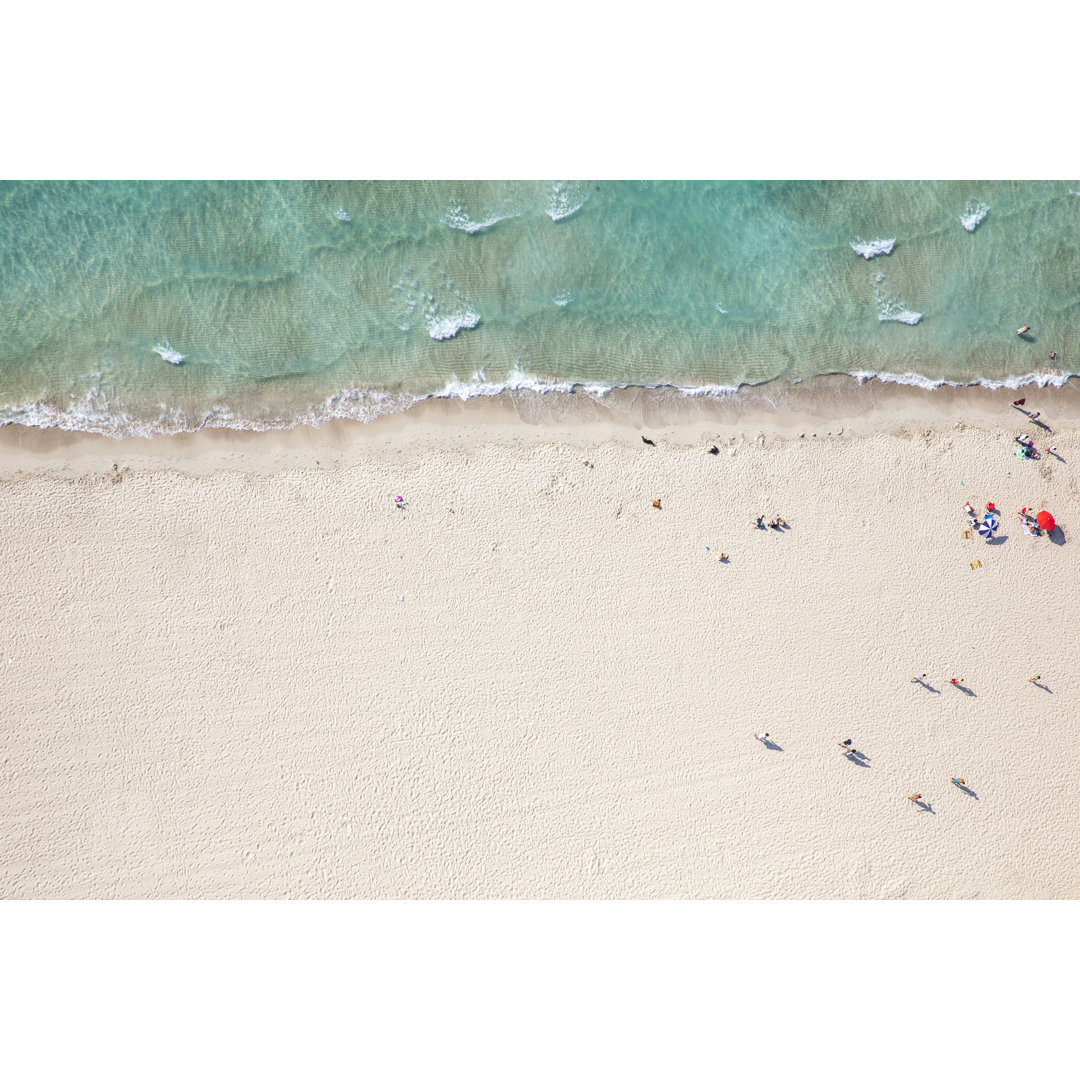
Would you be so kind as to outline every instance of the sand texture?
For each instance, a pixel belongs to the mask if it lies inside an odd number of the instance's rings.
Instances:
[[[141,463],[111,443],[118,466],[8,467],[0,484],[3,625],[0,629],[0,896],[91,898],[1063,898],[1080,896],[1078,692],[1080,510],[1077,429],[1054,431],[1061,460],[1017,461],[1012,416],[1001,426],[899,424],[852,433],[725,434],[716,456],[704,431],[658,432],[651,448],[632,429],[587,427],[568,435],[477,428],[359,440],[347,453],[265,452],[260,467],[224,457],[214,469]],[[1001,507],[1003,524],[996,542],[962,538],[964,500]],[[1022,534],[1019,506],[1051,509],[1071,542]],[[758,514],[783,516],[789,531],[755,530]],[[836,744],[849,736],[865,757],[848,761]],[[908,681],[926,671],[931,690]],[[774,749],[752,738],[767,729]]]

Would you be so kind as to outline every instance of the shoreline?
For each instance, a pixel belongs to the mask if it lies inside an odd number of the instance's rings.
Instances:
[[[781,438],[830,437],[840,428],[846,436],[872,434],[911,424],[939,429],[960,423],[987,430],[1013,423],[1010,407],[1016,395],[1027,398],[1029,406],[1051,412],[1056,423],[1080,423],[1080,378],[1072,377],[1062,386],[992,389],[979,385],[925,389],[912,385],[833,375],[794,385],[777,380],[720,397],[688,394],[671,388],[618,388],[600,397],[579,391],[543,393],[531,390],[506,390],[491,396],[424,398],[408,409],[368,420],[334,419],[320,425],[264,430],[206,428],[193,432],[117,438],[105,434],[9,424],[0,429],[0,475],[44,471],[91,472],[117,464],[132,468],[170,467],[197,473],[220,467],[269,471],[283,464],[278,457],[313,466],[329,454],[343,460],[389,442],[459,444],[465,429],[474,440],[566,440],[584,444],[615,437],[635,441],[639,432],[682,445],[763,435]],[[1017,412],[1014,423],[1019,430],[1028,418]]]

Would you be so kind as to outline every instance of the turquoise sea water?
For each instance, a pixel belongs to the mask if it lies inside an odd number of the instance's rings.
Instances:
[[[1059,381],[1080,369],[1080,183],[1056,182],[566,182],[7,182],[0,184],[0,421],[128,434],[225,427],[287,426],[339,416],[372,417],[432,394],[492,393],[505,386],[584,387],[596,394],[613,385],[672,385],[703,393],[723,393],[742,384],[846,372],[924,383]]]

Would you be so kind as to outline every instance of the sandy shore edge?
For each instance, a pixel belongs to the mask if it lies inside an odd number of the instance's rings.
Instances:
[[[0,475],[29,472],[95,472],[117,466],[135,468],[165,466],[197,474],[231,467],[263,473],[287,466],[322,467],[327,460],[339,463],[387,446],[441,446],[505,440],[528,444],[550,440],[592,444],[615,438],[636,441],[639,433],[683,445],[764,435],[785,438],[868,435],[905,427],[939,430],[961,423],[986,431],[1015,424],[1019,431],[1027,418],[1009,407],[1017,396],[1026,398],[1029,408],[1049,410],[1057,423],[1080,423],[1080,379],[1059,387],[991,390],[983,387],[943,387],[933,390],[872,380],[865,383],[840,375],[822,376],[805,385],[778,382],[744,389],[726,398],[694,397],[673,389],[618,389],[601,398],[580,394],[509,391],[491,397],[425,400],[406,410],[369,421],[335,420],[318,427],[302,426],[287,430],[249,431],[206,429],[191,433],[115,439],[106,435],[10,425],[0,430]]]

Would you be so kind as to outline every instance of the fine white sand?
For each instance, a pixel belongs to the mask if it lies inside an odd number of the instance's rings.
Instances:
[[[278,435],[120,443],[6,432],[0,502],[3,619],[0,640],[0,897],[418,897],[1064,898],[1080,896],[1078,693],[1080,505],[1076,482],[1080,440],[1075,423],[1054,431],[1061,460],[1017,461],[1011,439],[1024,420],[996,402],[993,412],[861,415],[851,423],[704,417],[648,428],[656,448],[642,444],[636,415],[543,425],[452,403],[390,422]],[[997,543],[962,538],[964,501],[997,503],[1003,523]],[[1017,508],[1051,509],[1070,543],[1022,535]],[[790,531],[755,530],[757,515],[782,515]],[[845,760],[837,743],[851,736],[864,764]],[[908,681],[926,671],[933,691]],[[776,749],[752,738],[767,729]]]

